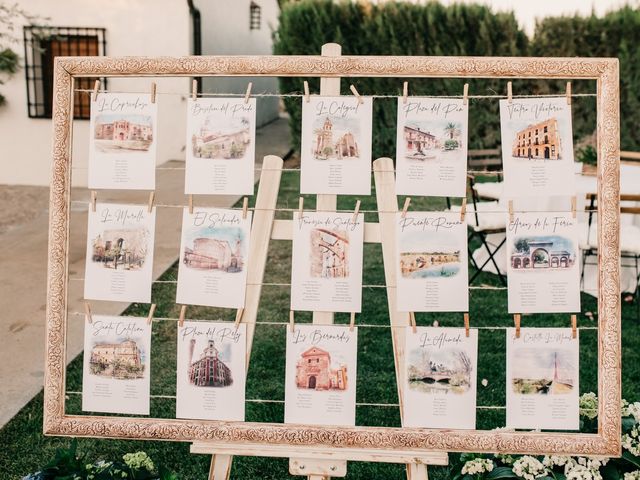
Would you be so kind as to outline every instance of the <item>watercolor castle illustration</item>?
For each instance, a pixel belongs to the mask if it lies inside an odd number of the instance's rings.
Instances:
[[[97,149],[104,153],[125,152],[148,151],[153,141],[153,128],[151,116],[121,114],[123,115],[99,115],[96,117],[94,130],[94,143]]]
[[[519,237],[515,239],[510,259],[511,268],[518,270],[535,269],[567,269],[572,267],[575,263],[576,257],[571,242],[563,237],[555,236],[541,237]]]
[[[208,340],[207,345],[201,353],[199,358],[195,360],[193,359],[196,343],[196,339],[191,339],[189,347],[188,370],[188,380],[191,385],[202,387],[224,387],[232,385],[233,379],[231,370],[219,357],[219,351],[215,346],[213,340]]]
[[[410,351],[407,375],[410,389],[432,394],[444,394],[451,393],[458,394],[465,393],[471,386],[473,366],[470,358],[464,350],[451,348],[442,350],[422,348],[418,348]]]
[[[359,157],[359,147],[354,133],[348,129],[335,138],[334,124],[330,118],[326,116],[321,126],[319,125],[314,129],[315,139],[313,147],[313,154],[315,158],[319,160],[353,158]]]
[[[222,238],[217,238],[213,237],[200,237],[193,240],[191,248],[185,247],[183,259],[184,265],[190,268],[202,270],[220,270],[229,273],[241,272],[244,267],[243,244],[239,235],[233,242]]]
[[[327,390],[347,390],[347,365],[341,365],[337,368],[332,368],[330,353],[317,347],[311,347],[301,354],[296,366],[296,386],[300,389]]]
[[[529,125],[525,128],[517,132],[512,147],[512,156],[516,158],[561,160],[561,141],[558,129],[558,120],[554,117],[535,124]]]
[[[447,122],[441,125],[436,122],[412,122],[404,126],[403,134],[405,145],[405,158],[413,160],[425,160],[434,159],[444,153],[453,153],[461,149],[462,143],[461,139],[462,131],[461,124],[456,122]],[[432,133],[440,130],[441,134]]]
[[[449,277],[457,275],[460,269],[461,263],[461,253],[459,249],[453,249],[449,251],[417,252],[402,252],[400,255],[400,271],[403,278]]]
[[[523,349],[518,352],[517,356],[518,360],[514,364],[514,373],[511,380],[513,393],[527,395],[532,394],[553,395],[570,393],[573,389],[577,375],[575,366],[566,352],[550,349],[543,350]]]
[[[215,117],[207,117],[200,128],[199,132],[192,134],[192,153],[195,158],[224,159],[238,159],[243,158],[251,142],[250,125],[250,120],[247,118],[234,119],[231,123],[225,119],[219,119]]]
[[[143,267],[147,253],[149,232],[143,228],[136,229],[120,229],[106,230],[93,239],[92,244],[92,261],[101,265],[105,268],[119,270],[137,270]]]
[[[317,278],[345,278],[349,276],[349,240],[347,231],[318,228],[312,230],[310,234],[311,245],[310,260],[311,276]]]
[[[90,373],[94,375],[116,379],[136,379],[144,377],[145,364],[143,363],[140,349],[134,340],[128,339],[117,343],[101,343],[95,344],[91,350],[89,363],[90,367]]]

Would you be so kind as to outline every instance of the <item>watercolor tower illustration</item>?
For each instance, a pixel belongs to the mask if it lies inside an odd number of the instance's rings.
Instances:
[[[93,346],[90,356],[90,374],[118,379],[135,379],[144,377],[144,366],[140,349],[134,340],[128,339],[118,343],[99,343]]]
[[[196,340],[192,339],[189,346],[188,377],[189,383],[195,386],[204,387],[223,387],[230,386],[233,382],[231,369],[219,358],[219,353],[212,340],[208,341],[207,345],[202,352],[199,359],[193,361],[193,356],[195,348]]]
[[[319,228],[311,231],[310,237],[311,241],[311,251],[310,256],[311,276],[318,278],[345,278],[349,276],[349,241],[347,231],[333,230]]]
[[[315,144],[313,148],[313,153],[316,159],[339,159],[355,157],[359,157],[359,151],[357,142],[355,136],[351,131],[347,131],[341,135],[334,141],[333,123],[329,117],[326,117],[321,127],[315,130]]]
[[[311,347],[302,353],[296,365],[296,386],[300,389],[327,390],[347,390],[347,365],[341,365],[334,370],[331,366],[331,356],[328,352],[317,347]]]
[[[512,156],[519,158],[561,160],[561,142],[558,130],[558,120],[554,117],[541,122],[530,125],[519,131],[517,133],[512,146]]]

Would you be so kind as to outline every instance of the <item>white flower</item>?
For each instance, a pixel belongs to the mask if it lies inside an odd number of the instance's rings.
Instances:
[[[514,463],[515,459],[512,455],[506,454],[495,454],[494,456],[504,464],[507,465],[511,465]]]
[[[489,382],[488,381],[486,378],[484,378],[481,380],[481,384],[483,387],[487,387]]]
[[[629,433],[622,435],[622,447],[629,451],[631,453],[636,456],[640,456],[640,433],[639,429],[640,425],[636,424],[632,428]]]
[[[432,325],[434,326],[432,327],[438,327],[439,325],[439,324],[438,320],[434,320]]]
[[[602,477],[600,473],[600,468],[608,462],[608,459],[604,458],[576,457],[578,458],[570,458],[566,463],[564,472],[566,476],[567,480],[602,480]]]
[[[624,479],[622,480],[640,480],[640,470],[635,470],[637,471],[629,472],[624,474]]]
[[[512,470],[515,475],[526,480],[534,480],[534,479],[546,476],[548,472],[547,468],[536,458],[531,456],[523,456],[514,462]]]
[[[622,402],[622,417],[633,417],[636,422],[640,422],[640,402],[628,403],[625,399]]]
[[[542,462],[545,467],[551,469],[555,466],[563,466],[572,459],[568,456],[558,456],[554,455],[548,456],[548,455],[543,458]]]
[[[493,461],[489,459],[478,458],[473,460],[467,461],[464,465],[461,471],[463,475],[474,475],[487,472],[491,472],[494,467]]]
[[[598,413],[598,399],[595,393],[589,392],[581,395],[579,401],[580,415],[584,416],[590,419],[596,418]]]

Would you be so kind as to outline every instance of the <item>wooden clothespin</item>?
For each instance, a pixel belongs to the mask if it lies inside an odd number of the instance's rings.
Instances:
[[[245,219],[247,218],[248,206],[248,197],[244,197],[243,201],[242,218]]]
[[[469,84],[467,83],[465,83],[463,89],[463,105],[467,105],[468,103],[468,96]]]
[[[402,218],[405,218],[406,216],[407,211],[411,202],[411,197],[406,197],[403,207],[401,215]]]
[[[187,306],[186,305],[182,305],[180,310],[178,326],[181,328],[183,327],[185,319],[186,314],[186,310]]]
[[[151,85],[151,103],[155,104],[156,102],[156,96],[157,86],[155,82],[152,82]]]
[[[350,323],[349,328],[351,332],[353,331],[355,324],[356,313],[355,312],[351,312],[350,317]]]
[[[151,305],[147,320],[147,324],[151,324],[153,319],[154,314],[156,309],[156,305],[155,303]]]
[[[154,202],[155,196],[155,191],[151,191],[149,195],[148,206],[148,213],[152,213],[153,209]]]
[[[515,334],[516,338],[520,338],[521,318],[521,314],[514,314]]]
[[[408,81],[405,81],[403,84],[403,104],[406,104],[408,99]]]
[[[514,220],[514,213],[513,200],[509,200],[508,205],[509,218],[509,222],[513,222]]]
[[[299,202],[298,209],[299,219],[302,218],[303,214],[304,203],[304,199],[303,197],[299,197]]]
[[[507,84],[507,93],[508,103],[511,104],[513,100],[512,89],[512,83],[510,80]]]
[[[567,105],[571,105],[572,101],[572,89],[571,82],[567,82],[566,87],[566,95]]]
[[[188,200],[189,214],[193,214],[193,206],[194,208],[193,196],[191,193],[188,197]]]
[[[308,81],[304,81],[303,83],[304,93],[304,98],[306,103],[309,103],[310,99],[310,95]]]
[[[237,332],[237,330],[241,322],[244,311],[244,308],[239,308],[237,311],[235,321],[235,328]]]
[[[575,219],[577,216],[577,197],[574,195],[575,196],[571,197],[571,205],[572,217]]]
[[[410,324],[412,328],[412,333],[414,333],[414,335],[417,331],[417,326],[414,312],[409,312],[409,316]]]
[[[244,103],[247,104],[249,101],[251,93],[252,87],[252,82],[249,82],[247,88],[244,99]]]
[[[467,206],[467,198],[463,196],[462,201],[460,213],[460,221],[463,222],[465,221]]]
[[[572,313],[571,318],[572,338],[575,339],[577,338],[577,315]]]
[[[89,302],[85,301],[85,316],[86,322],[87,320],[90,325],[92,322],[92,316],[91,307]]]
[[[97,99],[99,91],[100,85],[100,80],[98,79],[95,80],[93,91],[92,94],[92,100],[94,103]]]
[[[469,314],[470,313],[466,312],[464,314],[464,322],[465,332],[465,336],[468,337],[470,336],[470,325]]]
[[[361,104],[364,102],[362,98],[354,85],[352,84],[350,87],[351,92],[352,92],[357,99],[359,104]]]
[[[352,218],[352,223],[356,223],[359,212],[361,201],[358,199],[355,206],[354,211]]]
[[[97,191],[93,190],[91,192],[91,206],[92,212],[96,212],[97,195]]]
[[[192,92],[191,97],[194,102],[197,98],[198,83],[196,79],[193,79],[192,82]]]
[[[290,331],[293,333],[295,330],[294,315],[294,311],[292,310],[290,310],[289,321],[290,327]]]

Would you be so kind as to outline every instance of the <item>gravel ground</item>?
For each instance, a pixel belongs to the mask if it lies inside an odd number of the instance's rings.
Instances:
[[[41,215],[46,215],[48,209],[49,191],[49,187],[20,186],[0,185],[0,234],[6,233],[17,228]]]

